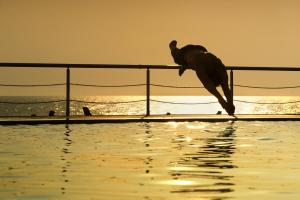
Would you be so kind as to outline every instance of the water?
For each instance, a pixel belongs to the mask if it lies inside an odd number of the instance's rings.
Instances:
[[[174,122],[166,123],[141,123],[119,124],[70,125],[67,129],[63,125],[15,126],[0,126],[0,199],[10,200],[45,199],[75,199],[132,200],[138,199],[153,200],[190,200],[261,199],[285,199],[298,200],[300,196],[300,141],[299,136],[300,122],[243,122],[212,123],[197,122],[179,123]]]
[[[146,102],[142,102],[119,104],[108,104],[106,103],[123,102],[145,100],[145,96],[88,96],[84,97],[75,97],[71,98],[74,99],[91,102],[102,102],[102,104],[96,103],[83,103],[71,102],[71,115],[83,115],[82,108],[84,106],[88,106],[94,115],[139,115],[147,113],[145,112]],[[299,101],[298,103],[280,104],[256,104],[239,102],[235,102],[237,114],[300,114],[300,96],[238,96],[234,100],[240,100],[254,102],[282,103],[287,102]],[[54,110],[57,115],[65,115],[65,102],[60,102],[58,103],[36,104],[23,105],[7,104],[0,103],[0,116],[29,116],[33,114],[39,116],[47,116],[50,110]],[[156,102],[151,102],[151,114],[165,114],[169,112],[172,114],[215,114],[220,110],[226,113],[218,103],[197,105],[168,104]],[[151,99],[155,100],[184,103],[194,103],[217,102],[216,98],[209,96],[152,96]],[[0,102],[41,102],[57,100],[63,100],[65,97],[27,97],[18,96],[12,97],[4,97],[0,97]]]

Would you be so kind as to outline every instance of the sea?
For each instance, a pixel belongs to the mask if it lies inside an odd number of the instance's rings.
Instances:
[[[77,97],[71,97],[70,110],[70,115],[83,115],[82,107],[88,107],[92,114],[93,115],[142,115],[146,113],[146,100],[145,96],[85,96]],[[65,97],[61,96],[0,96],[0,116],[47,116],[50,111],[54,111],[56,116],[61,116],[65,115],[66,106]],[[219,104],[214,96],[151,96],[150,107],[150,114],[207,114],[215,114],[220,110],[224,115],[226,113]],[[300,96],[234,96],[234,102],[236,109],[236,114],[300,114]]]
[[[8,126],[0,125],[0,200],[80,200],[84,199],[103,200],[223,200],[229,199],[244,200],[279,200],[283,199],[296,200],[300,199],[300,142],[299,135],[300,121],[272,121],[268,122],[256,121],[230,121],[224,122],[171,122],[96,124],[21,125]],[[145,114],[146,108],[145,96],[92,96],[78,97],[72,96],[71,115],[83,115],[82,107],[87,106],[93,115],[128,115]],[[150,108],[151,114],[214,114],[219,111],[225,113],[214,97],[208,96],[151,96]],[[65,115],[65,97],[13,96],[0,98],[0,116],[47,116],[50,110],[55,111],[55,115]],[[235,96],[236,113],[245,114],[300,114],[300,97],[286,96]]]
[[[300,200],[300,194],[300,147],[300,141],[299,137],[300,123],[296,121],[285,122],[233,121],[215,123],[203,122],[175,122],[96,124],[72,124],[67,127],[63,125],[34,125],[0,126],[0,199],[7,200],[119,200],[225,200],[231,199],[240,200]]]

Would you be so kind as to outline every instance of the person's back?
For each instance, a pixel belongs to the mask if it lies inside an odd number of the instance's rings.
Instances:
[[[213,82],[215,86],[219,86],[221,83],[222,75],[227,72],[226,71],[225,66],[219,58],[218,58],[213,54],[209,52],[204,52],[196,48],[188,48],[190,49],[186,49],[186,51],[182,51],[183,55],[182,54],[183,59],[185,62],[185,69],[190,68],[196,71],[203,70],[206,72],[209,77]]]
[[[189,56],[194,57],[189,59],[191,59],[189,65],[193,65],[192,69],[193,69],[196,71],[200,70],[197,68],[201,68],[204,69],[204,70],[212,81],[213,81],[215,86],[219,86],[221,83],[222,77],[224,73],[227,75],[225,66],[220,59],[215,56],[214,54],[207,52],[202,52],[198,51],[200,52],[194,52],[194,54]]]
[[[208,52],[206,48],[200,45],[192,45],[190,44],[185,46],[180,49],[177,48],[176,47],[177,43],[177,42],[173,40],[169,45],[172,50],[173,48],[173,51],[171,52],[175,63],[179,65],[187,67],[188,64],[186,58],[187,55],[195,51],[204,52]],[[175,52],[175,47],[176,49],[176,51]]]

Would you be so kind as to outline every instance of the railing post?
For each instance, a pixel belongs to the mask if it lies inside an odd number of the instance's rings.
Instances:
[[[232,102],[230,103],[233,103],[234,94],[234,90],[233,86],[234,88],[233,77],[233,71],[231,68],[230,75],[230,83],[231,97]]]
[[[147,67],[146,76],[146,116],[149,116],[150,114],[150,71],[149,67]]]
[[[65,114],[67,118],[67,121],[70,115],[70,72],[69,65],[66,70],[66,110]]]

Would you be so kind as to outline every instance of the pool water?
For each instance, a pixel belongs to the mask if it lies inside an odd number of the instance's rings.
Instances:
[[[0,126],[0,199],[6,200],[17,199],[74,199],[133,200],[137,199],[152,200],[189,200],[258,199],[300,199],[300,141],[299,136],[300,122],[230,122],[220,123],[188,122],[184,123],[171,122],[167,123],[148,123],[71,125],[67,127],[60,125],[18,126]]]

